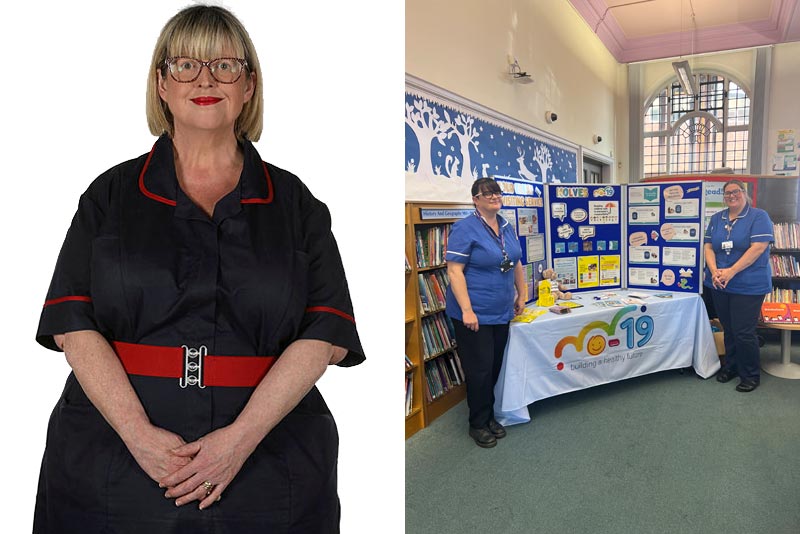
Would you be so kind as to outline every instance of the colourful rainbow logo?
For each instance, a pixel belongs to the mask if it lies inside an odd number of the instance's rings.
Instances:
[[[584,346],[584,341],[588,333],[595,329],[601,329],[609,336],[613,336],[616,331],[617,325],[624,315],[637,309],[637,305],[628,305],[620,310],[613,318],[610,324],[603,321],[594,321],[587,324],[582,328],[578,336],[568,336],[561,339],[555,347],[555,358],[561,358],[564,348],[568,345],[573,345],[578,352],[582,351]],[[590,354],[594,356],[603,351],[589,350]],[[563,367],[563,364],[559,362],[558,367],[560,371]],[[603,338],[600,336],[593,336],[590,341],[598,337]],[[604,338],[602,343],[606,344]]]

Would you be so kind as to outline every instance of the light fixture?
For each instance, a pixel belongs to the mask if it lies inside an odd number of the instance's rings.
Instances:
[[[685,93],[690,96],[694,96],[698,92],[695,80],[690,67],[688,60],[685,60],[677,62],[673,62],[672,65],[676,73],[678,79]]]
[[[509,64],[509,75],[513,80],[523,84],[533,83],[533,79],[529,73],[522,71],[517,59],[514,57],[514,62]]]

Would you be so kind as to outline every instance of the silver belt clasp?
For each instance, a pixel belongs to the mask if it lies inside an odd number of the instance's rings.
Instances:
[[[183,376],[179,381],[180,387],[185,388],[188,386],[197,386],[202,389],[206,387],[203,383],[203,362],[204,358],[207,354],[207,348],[204,344],[197,348],[192,348],[182,344],[184,355]]]

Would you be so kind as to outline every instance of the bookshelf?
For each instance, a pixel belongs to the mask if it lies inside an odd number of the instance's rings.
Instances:
[[[773,292],[766,297],[765,302],[779,302],[796,303],[800,302],[800,223],[791,222],[774,224],[774,234],[775,240],[770,255],[773,278]]]
[[[405,338],[407,363],[406,368],[406,385],[411,388],[411,402],[406,404],[406,439],[429,424],[466,397],[466,392],[451,323],[445,313],[444,294],[449,283],[444,260],[447,232],[451,224],[458,220],[458,210],[472,211],[474,207],[470,204],[440,203],[406,203],[405,216],[405,251],[408,265],[405,276]]]

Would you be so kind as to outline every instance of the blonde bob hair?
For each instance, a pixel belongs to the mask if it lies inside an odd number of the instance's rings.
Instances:
[[[146,100],[146,111],[148,126],[153,135],[159,136],[165,133],[173,138],[174,133],[174,123],[172,115],[164,101],[159,97],[157,71],[167,77],[167,68],[165,61],[168,57],[185,56],[208,60],[219,57],[224,50],[246,60],[247,64],[246,76],[256,75],[253,97],[244,104],[242,111],[236,121],[234,129],[237,139],[259,140],[263,127],[263,96],[260,65],[254,46],[244,26],[231,12],[219,6],[195,5],[184,9],[171,18],[163,28],[156,43],[149,72]]]

